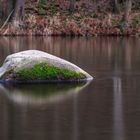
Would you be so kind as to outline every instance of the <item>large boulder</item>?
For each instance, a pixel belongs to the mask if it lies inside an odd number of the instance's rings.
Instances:
[[[83,81],[92,80],[93,78],[86,72],[80,68],[73,64],[67,61],[57,57],[41,51],[35,50],[29,50],[25,51],[13,54],[8,56],[5,60],[3,65],[0,69],[0,81],[3,82],[18,82],[22,83],[35,82],[64,82],[79,81]]]

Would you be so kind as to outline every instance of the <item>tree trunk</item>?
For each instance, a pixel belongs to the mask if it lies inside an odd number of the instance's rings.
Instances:
[[[125,23],[128,25],[130,13],[131,13],[132,4],[132,0],[126,0],[126,4],[124,17]]]
[[[22,20],[23,22],[24,14],[24,0],[15,0],[14,12],[12,18],[13,23],[19,24]]]
[[[75,0],[70,0],[70,4],[69,8],[70,12],[74,12],[75,8],[74,6],[75,4]]]
[[[12,5],[12,1],[4,0],[0,0],[0,19],[1,19],[5,20],[13,9]]]
[[[14,5],[14,1],[12,0],[0,0],[0,25],[1,25],[8,19],[9,22],[11,16],[9,16],[13,13]]]
[[[119,13],[120,11],[118,0],[114,0],[114,4],[112,5],[114,5],[113,9],[115,13]]]

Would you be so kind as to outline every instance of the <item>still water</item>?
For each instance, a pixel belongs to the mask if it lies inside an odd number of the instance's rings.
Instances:
[[[47,37],[28,37],[0,37],[0,64],[1,66],[7,55],[24,50],[33,49],[41,50],[55,55],[65,59],[81,67],[94,77],[94,80],[90,83],[68,84],[46,84],[24,85],[0,85],[0,140],[77,140],[136,140],[140,139],[140,38],[109,38],[105,37],[89,38],[63,38],[53,37],[55,38]]]

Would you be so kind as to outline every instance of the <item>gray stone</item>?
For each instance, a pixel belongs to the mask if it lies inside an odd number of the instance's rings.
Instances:
[[[65,69],[73,72],[80,73],[85,76],[81,78],[80,77],[75,79],[74,80],[75,81],[85,81],[92,80],[93,78],[93,77],[83,70],[77,66],[67,61],[52,55],[41,51],[35,50],[28,50],[26,51],[19,52],[8,56],[7,57],[5,60],[3,65],[0,69],[0,78],[1,82],[8,82],[10,81],[14,82],[18,82],[18,80],[21,82],[30,82],[28,81],[35,82],[49,82],[53,81],[57,82],[66,81],[74,81],[71,79],[69,79],[69,78],[61,80],[57,79],[47,80],[49,79],[27,79],[29,80],[23,79],[19,79],[13,76],[18,69],[31,68],[36,64],[42,63],[46,63],[50,66],[53,66],[60,69]]]

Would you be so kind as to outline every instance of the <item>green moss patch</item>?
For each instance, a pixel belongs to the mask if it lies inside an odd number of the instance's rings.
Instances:
[[[45,15],[46,13],[46,0],[39,0],[38,7],[38,14],[41,15]]]
[[[33,65],[33,67],[29,68],[21,68],[16,70],[14,75],[17,79],[32,80],[71,80],[84,79],[85,77],[85,75],[79,72],[72,71],[64,68],[60,68],[53,66],[51,66],[46,63],[41,63]]]
[[[140,22],[140,20],[139,15],[138,17],[137,15],[133,17],[131,23],[133,27],[135,27],[139,26]]]

